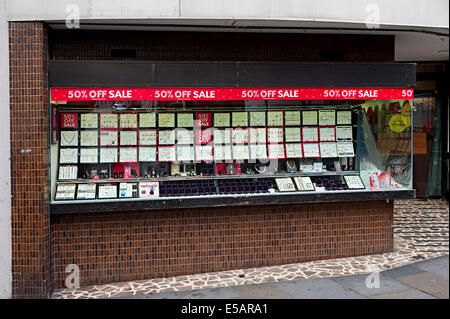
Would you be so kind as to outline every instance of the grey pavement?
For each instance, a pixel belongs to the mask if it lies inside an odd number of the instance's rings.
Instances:
[[[449,299],[449,255],[411,264],[401,267],[384,271],[378,274],[368,275],[359,275],[331,278],[306,279],[280,282],[195,290],[189,291],[158,293],[130,296],[124,296],[119,298],[134,299]]]

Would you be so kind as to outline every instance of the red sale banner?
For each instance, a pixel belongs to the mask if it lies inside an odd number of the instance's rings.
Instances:
[[[340,100],[363,99],[408,99],[413,98],[413,89],[409,88],[109,88],[105,89],[99,88],[53,88],[51,91],[51,101],[106,101],[141,100],[172,101],[208,101],[221,100],[225,101],[230,100]]]

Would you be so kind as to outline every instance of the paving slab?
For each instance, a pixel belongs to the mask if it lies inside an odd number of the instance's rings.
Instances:
[[[248,299],[292,299],[292,296],[284,291],[283,289],[280,289],[279,285],[275,283],[269,283],[267,284],[247,285],[243,286],[239,286],[233,287],[233,292],[236,292],[239,296],[239,298]]]
[[[418,274],[402,277],[397,278],[397,280],[403,282],[409,286],[417,289],[440,299],[449,299],[449,280],[442,276],[437,275],[429,272],[424,272]]]
[[[411,288],[407,289],[393,292],[383,293],[370,295],[369,299],[437,299],[434,296],[424,293],[419,290]]]
[[[449,256],[447,255],[448,256],[444,256],[429,260],[421,262],[416,264],[415,267],[424,271],[430,272],[443,277],[447,279],[448,281],[449,277]]]

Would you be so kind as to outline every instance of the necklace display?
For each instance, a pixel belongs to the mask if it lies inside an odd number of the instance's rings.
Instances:
[[[77,139],[76,143],[72,144],[75,140],[75,137],[78,137],[78,131],[61,131],[61,133],[62,139],[64,143],[61,144],[64,146],[74,146],[78,145],[78,141]]]
[[[60,152],[60,163],[77,163],[78,161],[78,149],[61,149]]]

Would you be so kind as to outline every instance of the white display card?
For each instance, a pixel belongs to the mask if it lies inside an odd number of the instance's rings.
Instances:
[[[158,116],[158,122],[159,120],[158,126],[164,128],[171,127],[175,127],[175,114],[173,113],[159,113]]]
[[[142,162],[156,162],[157,160],[157,148],[155,147],[139,147],[139,161]]]
[[[302,116],[303,122],[302,120],[303,125],[317,125],[317,118],[318,114],[317,111],[302,111]]]
[[[246,112],[232,112],[232,126],[235,127],[244,127],[248,126],[248,113]]]
[[[268,111],[267,114],[267,126],[283,126],[283,111]]]
[[[250,112],[250,126],[266,126],[266,112]]]
[[[283,128],[281,127],[277,127],[275,128],[267,128],[267,135],[268,143],[283,143],[284,136],[283,135]]]
[[[194,143],[193,132],[192,130],[181,129],[177,129],[177,140],[178,144],[192,144]]]
[[[100,128],[105,129],[117,129],[118,127],[118,114],[108,113],[100,113]]]
[[[99,185],[98,190],[98,197],[101,199],[113,198],[117,198],[117,185]]]
[[[286,127],[285,130],[285,142],[301,142],[301,128],[299,127]]]
[[[175,146],[170,146],[172,147],[158,147],[158,161],[163,162],[175,162],[176,160],[176,150]]]
[[[303,156],[303,151],[302,144],[300,143],[287,143],[285,144],[286,152],[286,157],[289,158],[302,158]]]
[[[98,113],[84,113],[82,114],[81,115],[81,125],[80,123],[81,128],[98,128]]]
[[[90,183],[92,184],[78,184],[77,195],[77,199],[81,200],[82,199],[95,199],[96,197],[96,184],[94,183]]]
[[[123,146],[133,146],[137,145],[137,132],[135,131],[120,131],[120,145]]]
[[[356,175],[347,175],[349,176],[344,176],[344,179],[349,189],[365,189],[365,186],[360,176]]]
[[[301,125],[300,111],[285,111],[285,123],[284,121],[285,126],[290,126]]]
[[[120,124],[120,128],[129,129],[134,129],[138,127],[137,119],[138,115],[135,113],[123,113],[125,114],[120,114],[120,119],[119,117]]]
[[[176,153],[177,155],[177,160],[178,162],[185,161],[194,161],[194,149],[192,146],[184,145],[177,145]]]
[[[192,113],[178,113],[177,116],[177,127],[193,127],[194,125],[194,114]]]
[[[332,126],[334,127],[320,127],[319,130],[320,141],[325,142],[335,142],[336,140],[336,127]]]
[[[322,158],[334,158],[338,157],[336,143],[332,142],[321,142],[320,145],[320,153]]]
[[[100,133],[100,146],[118,146],[118,131],[114,130],[101,130]]]
[[[278,190],[281,192],[292,192],[296,191],[296,188],[291,178],[276,178],[275,181],[277,185]]]
[[[65,147],[70,146],[78,146],[78,131],[61,131],[60,134],[60,145]]]
[[[77,179],[78,167],[75,165],[69,165],[65,166],[61,165],[60,167],[59,165],[59,175],[58,179],[60,180],[64,180]]]
[[[58,184],[57,187],[56,191],[55,200],[71,200],[75,199],[75,194],[76,184]]]
[[[140,114],[139,115],[139,127],[142,128],[152,128],[156,127],[156,113],[142,113]]]
[[[247,160],[250,158],[249,149],[248,145],[233,145],[232,147],[233,155],[233,159],[236,160]]]
[[[244,128],[242,129],[238,128],[232,130],[232,143],[237,144],[245,144],[249,142],[249,133],[248,129]]]
[[[150,198],[159,197],[159,182],[142,182],[140,183],[139,184],[139,197],[142,198]]]
[[[138,162],[137,155],[137,147],[123,147],[119,149],[119,162],[121,163]]]
[[[133,197],[133,186],[137,186],[137,184],[135,183],[120,183],[119,186],[119,197],[122,198],[129,198]]]
[[[232,158],[231,145],[215,145],[214,148],[214,157],[216,161],[228,161],[234,159]]]
[[[303,156],[306,158],[319,158],[320,156],[319,144],[317,143],[304,143],[303,146]]]
[[[230,113],[214,113],[214,126],[217,127],[229,127],[230,125]]]
[[[337,111],[337,125],[351,125],[352,123],[352,111]]]
[[[80,145],[83,146],[98,146],[98,138],[99,140],[98,131],[96,130],[84,130],[86,131],[81,131],[80,136]]]
[[[98,163],[98,148],[81,148],[80,151],[80,163]]]
[[[353,137],[353,131],[352,126],[337,126],[336,129],[336,133],[337,141],[352,141]]]
[[[338,156],[341,157],[351,157],[355,156],[354,151],[353,142],[338,142],[337,145]]]
[[[139,145],[156,145],[157,143],[157,130],[139,130]]]
[[[302,137],[303,142],[317,142],[319,141],[318,128],[319,127],[302,127]]]
[[[296,184],[299,191],[315,191],[315,188],[313,183],[312,182],[310,177],[294,177],[294,180]]]
[[[196,161],[212,161],[214,160],[213,155],[213,149],[212,145],[197,145],[199,146],[195,146]]]
[[[319,110],[319,125],[322,126],[336,125],[336,119],[335,121],[336,115],[336,111],[334,110]]]
[[[60,154],[59,163],[63,164],[67,164],[78,163],[78,149],[76,148],[61,148],[60,150]]]
[[[250,143],[262,144],[266,143],[266,128],[250,128],[249,131]]]
[[[268,158],[267,152],[267,148],[266,144],[251,144],[250,147],[250,159],[260,160],[264,160]]]
[[[101,149],[100,147],[100,163],[117,163],[118,161],[118,148],[110,147],[104,148],[106,147],[102,147]]]
[[[231,129],[224,129],[222,130],[216,129],[213,130],[213,135],[214,143],[217,144],[230,144],[231,142]]]
[[[175,144],[175,130],[167,130],[161,131],[160,129],[158,133],[159,135],[159,144],[162,145],[170,145]]]
[[[268,144],[268,155],[270,159],[284,159],[285,157],[285,151],[284,144]]]

